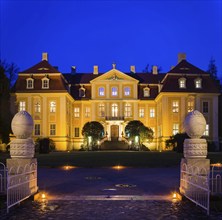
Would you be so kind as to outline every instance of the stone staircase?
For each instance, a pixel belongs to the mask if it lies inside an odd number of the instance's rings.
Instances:
[[[113,141],[105,141],[101,146],[101,150],[128,150],[128,144],[123,141],[111,140]]]

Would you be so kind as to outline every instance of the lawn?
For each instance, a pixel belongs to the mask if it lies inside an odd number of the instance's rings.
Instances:
[[[134,167],[165,167],[178,166],[180,165],[180,161],[183,156],[182,154],[174,152],[142,152],[120,151],[103,151],[95,152],[97,151],[89,152],[81,152],[77,151],[75,152],[55,152],[48,154],[36,154],[35,156],[38,160],[38,165],[43,167],[57,167],[67,165],[82,167],[108,167],[112,166],[119,165]],[[222,152],[218,153],[209,153],[207,158],[211,159],[211,163],[215,163],[219,162],[222,163]],[[5,163],[6,158],[10,158],[8,153],[0,153],[0,162]]]

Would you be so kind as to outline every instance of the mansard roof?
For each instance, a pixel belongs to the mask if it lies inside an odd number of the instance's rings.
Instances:
[[[188,73],[197,74],[205,74],[207,73],[197,67],[193,65],[186,60],[184,59],[168,72],[169,73],[175,73],[188,74],[186,73],[190,74]]]
[[[124,73],[127,75],[139,81],[139,83],[146,84],[158,84],[164,78],[165,74],[160,73],[155,75],[156,74],[148,73]],[[78,73],[74,74],[63,74],[67,81],[71,84],[89,84],[91,80],[92,80],[104,74],[105,73],[100,73],[96,75],[92,73]]]
[[[32,68],[26,69],[27,70],[20,72],[23,73],[42,73],[46,74],[55,73],[60,73],[57,69],[50,65],[48,61],[46,60],[42,60],[42,61],[31,67]]]

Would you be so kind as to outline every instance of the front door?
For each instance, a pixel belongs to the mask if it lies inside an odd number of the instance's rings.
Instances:
[[[119,136],[119,126],[117,125],[111,125],[111,140],[113,141],[117,141]]]

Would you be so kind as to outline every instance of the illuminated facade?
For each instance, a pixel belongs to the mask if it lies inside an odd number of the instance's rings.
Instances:
[[[109,140],[120,140],[125,136],[124,131],[126,124],[132,120],[139,120],[147,126],[153,129],[155,137],[153,143],[146,145],[152,150],[165,150],[165,140],[174,134],[179,132],[183,132],[183,120],[188,112],[196,109],[203,113],[207,122],[205,136],[216,143],[218,143],[218,97],[220,93],[219,87],[211,77],[205,72],[186,61],[185,54],[179,54],[178,64],[167,73],[158,73],[156,65],[153,68],[152,73],[136,73],[135,66],[131,66],[129,74],[116,69],[114,63],[112,69],[104,73],[99,73],[98,66],[94,66],[92,73],[76,73],[74,66],[70,74],[63,74],[49,64],[47,53],[43,53],[42,61],[34,66],[20,73],[15,86],[15,91],[13,96],[16,104],[13,109],[14,113],[20,110],[26,110],[33,116],[34,122],[34,138],[41,137],[49,137],[55,141],[57,150],[66,150],[79,149],[84,140],[81,134],[84,124],[89,121],[97,121],[101,122]]]

